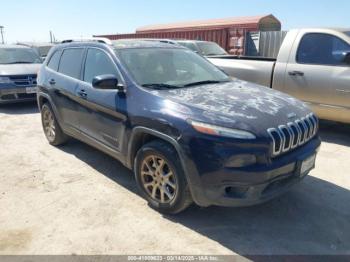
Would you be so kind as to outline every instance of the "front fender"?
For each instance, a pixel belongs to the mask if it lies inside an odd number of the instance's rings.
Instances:
[[[186,154],[180,145],[179,141],[168,135],[152,129],[140,126],[137,126],[132,129],[128,145],[127,161],[126,166],[133,170],[134,156],[134,152],[136,151],[138,138],[142,135],[146,134],[151,135],[167,142],[171,144],[175,149],[178,154],[181,163],[189,186],[192,197],[195,203],[201,206],[208,206],[207,201],[204,195],[200,177],[196,168],[192,160]]]

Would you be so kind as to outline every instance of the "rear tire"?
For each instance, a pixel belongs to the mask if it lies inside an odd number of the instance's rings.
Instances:
[[[42,106],[41,110],[41,114],[42,126],[46,137],[49,143],[54,146],[58,146],[63,144],[67,142],[68,138],[68,136],[64,134],[55,116],[51,106],[47,103],[46,103]]]
[[[193,203],[189,187],[181,164],[177,152],[168,144],[160,140],[156,140],[144,145],[138,152],[136,156],[134,169],[137,185],[142,195],[148,202],[151,207],[164,214],[177,214],[184,210]]]

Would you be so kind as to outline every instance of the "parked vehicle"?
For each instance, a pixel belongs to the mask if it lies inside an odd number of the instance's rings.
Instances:
[[[203,56],[213,56],[228,55],[228,53],[216,43],[214,42],[207,41],[189,40],[183,40],[163,39],[159,39],[148,38],[144,39],[137,39],[140,41],[154,41],[164,43],[172,44],[176,45],[180,45],[189,49]],[[119,44],[123,42],[136,41],[132,39],[121,39],[119,40],[115,40],[115,42],[119,43]]]
[[[31,48],[17,45],[0,45],[0,104],[18,102],[31,101],[36,99],[36,84],[37,72],[39,71],[42,61],[38,54]]]
[[[176,42],[181,45],[201,55],[206,56],[224,55],[228,55],[228,53],[221,47],[216,43],[214,42],[207,41],[187,40],[177,40]]]
[[[49,50],[55,45],[51,43],[39,42],[19,42],[16,44],[21,45],[22,45],[30,47],[37,51],[38,54],[42,59],[44,61],[49,51]]]
[[[271,59],[227,56],[214,58],[209,60],[222,69],[230,75],[234,77],[266,86],[289,94],[304,101],[317,113],[320,118],[347,123],[350,123],[350,30],[320,29],[304,29],[300,30],[293,30],[288,33],[282,45],[277,59]]]
[[[317,151],[320,145],[318,133],[318,120],[304,104],[289,96],[269,89],[264,90],[259,86],[232,79],[201,56],[180,46],[148,41],[116,42],[112,45],[95,42],[73,42],[55,46],[40,71],[38,81],[38,104],[41,111],[43,129],[50,144],[57,146],[67,141],[68,136],[78,139],[114,157],[134,172],[140,192],[153,208],[165,213],[178,213],[194,202],[201,206],[219,205],[224,206],[246,206],[260,203],[280,195],[302,179],[314,168]]]

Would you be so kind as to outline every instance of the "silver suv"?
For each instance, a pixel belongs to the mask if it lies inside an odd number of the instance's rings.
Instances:
[[[36,99],[37,73],[39,71],[42,61],[41,57],[32,48],[16,45],[0,45],[0,104],[16,102],[21,102],[34,100]]]

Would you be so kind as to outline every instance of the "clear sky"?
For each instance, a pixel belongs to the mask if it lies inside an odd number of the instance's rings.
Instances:
[[[281,20],[283,29],[314,26],[343,27],[350,27],[350,0],[278,0],[167,0],[100,0],[96,1],[82,0],[2,0],[1,4],[0,25],[5,26],[5,39],[7,43],[18,41],[49,41],[49,31],[52,30],[56,38],[61,40],[68,37],[90,36],[94,34],[123,33],[134,32],[137,27],[152,24],[192,20],[268,14],[272,14]]]

